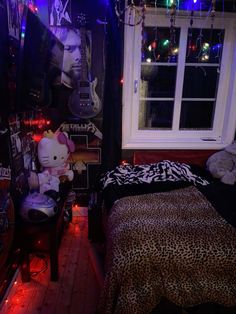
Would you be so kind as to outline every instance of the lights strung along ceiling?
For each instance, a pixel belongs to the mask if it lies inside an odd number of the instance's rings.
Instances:
[[[211,6],[212,0],[177,0],[177,6],[179,10],[189,10],[192,5],[195,5],[198,10],[200,7],[202,11],[208,11],[210,6]],[[216,9],[217,11],[234,12],[236,13],[236,0],[216,0],[215,3]],[[171,5],[172,0],[145,0],[145,3],[147,7],[158,7],[162,8],[167,7]],[[140,4],[140,0],[133,0],[134,4],[138,6]]]

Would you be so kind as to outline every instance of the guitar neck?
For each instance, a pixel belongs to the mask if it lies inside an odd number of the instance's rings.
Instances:
[[[89,79],[88,74],[88,67],[86,45],[86,29],[83,27],[80,28],[81,42],[81,80],[85,81]]]

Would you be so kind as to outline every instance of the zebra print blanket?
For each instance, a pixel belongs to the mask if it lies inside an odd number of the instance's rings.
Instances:
[[[195,185],[206,185],[210,183],[203,178],[199,176],[192,173],[190,165],[184,164],[185,163],[173,162],[168,160],[164,160],[160,162],[144,165],[123,165],[117,166],[114,170],[106,172],[101,178],[100,181],[103,189],[112,184],[122,185],[127,184],[131,185],[132,184],[151,183],[161,181],[186,181],[191,183]]]

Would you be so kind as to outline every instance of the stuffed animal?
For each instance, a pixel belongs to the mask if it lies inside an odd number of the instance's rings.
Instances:
[[[236,182],[236,142],[235,142],[230,145],[225,148],[225,149],[215,153],[215,154],[211,155],[207,161],[206,166],[214,178],[216,178],[220,179],[223,183],[227,184],[232,185]]]
[[[43,194],[44,193],[48,191],[54,190],[53,191],[59,192],[60,179],[58,177],[51,175],[47,170],[40,173],[38,173],[38,178],[39,192]]]
[[[37,174],[37,179],[40,193],[43,193],[49,190],[59,191],[59,186],[60,182],[67,180],[72,181],[74,176],[73,171],[69,169],[68,158],[70,153],[74,151],[75,147],[73,141],[70,140],[65,132],[57,132],[53,133],[51,130],[44,133],[44,137],[39,141],[38,146],[38,159],[41,166],[41,172]],[[35,176],[31,173],[29,180],[29,184],[31,188],[36,186],[35,180]]]

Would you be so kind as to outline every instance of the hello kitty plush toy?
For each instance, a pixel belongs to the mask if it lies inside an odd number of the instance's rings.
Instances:
[[[38,159],[41,166],[41,173],[38,173],[39,192],[42,193],[49,190],[59,191],[59,186],[60,182],[67,180],[72,181],[74,176],[73,171],[69,169],[68,158],[71,152],[75,150],[74,142],[70,140],[65,132],[57,132],[53,133],[50,129],[50,131],[44,132],[44,137],[39,141],[38,146]]]

